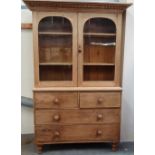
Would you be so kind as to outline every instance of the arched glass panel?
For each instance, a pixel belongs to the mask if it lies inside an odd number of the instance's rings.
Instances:
[[[116,27],[113,21],[109,19],[105,18],[92,18],[88,20],[87,20],[84,26],[84,58],[83,63],[84,61],[83,72],[83,80],[86,81],[113,81],[114,79],[115,65],[115,55],[116,35]]]
[[[72,79],[72,26],[69,20],[63,17],[53,16],[51,17],[46,17],[41,20],[38,26],[39,52],[39,75],[40,81],[71,81]]]

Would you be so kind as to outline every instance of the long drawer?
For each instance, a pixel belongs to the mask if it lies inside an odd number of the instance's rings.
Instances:
[[[107,124],[103,125],[64,125],[66,126],[60,125],[48,125],[36,126],[35,131],[36,129],[36,142],[38,143],[42,143],[46,144],[51,143],[68,142],[87,141],[118,141],[119,139],[119,124]]]
[[[80,93],[80,108],[104,108],[111,107],[109,108],[114,107],[120,107],[121,97],[121,93],[119,92],[91,92],[93,93],[89,92],[88,93],[86,92],[82,92],[84,93]]]
[[[78,100],[77,93],[75,92],[34,92],[35,108],[47,108],[45,109],[52,108],[57,108],[61,109],[62,107],[62,109],[69,108],[77,108],[78,106]]]
[[[40,109],[35,111],[35,115],[36,121],[35,123],[39,125],[40,124],[52,124],[56,123],[58,124],[62,123],[67,124],[79,124],[84,123],[82,124],[91,123],[119,123],[120,121],[120,109],[116,108],[114,109],[84,109],[70,110],[40,110]]]

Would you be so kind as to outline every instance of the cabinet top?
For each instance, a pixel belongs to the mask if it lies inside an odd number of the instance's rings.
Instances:
[[[101,10],[99,11],[116,12],[121,12],[125,11],[128,7],[132,5],[132,3],[128,3],[112,2],[106,2],[102,0],[23,0],[29,9],[33,11],[68,11],[72,11],[76,12],[81,11],[87,12],[88,11],[96,11]]]

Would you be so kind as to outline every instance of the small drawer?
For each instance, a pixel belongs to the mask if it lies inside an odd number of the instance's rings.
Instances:
[[[120,109],[116,108],[118,109],[93,109],[86,110],[88,109],[72,110],[36,110],[35,113],[36,123],[37,125],[46,124],[88,124],[92,123],[96,124],[111,123],[119,123],[120,121]]]
[[[34,92],[35,108],[47,108],[47,109],[51,108],[55,109],[56,108],[60,109],[63,108],[61,109],[70,108],[77,108],[78,106],[78,100],[77,93],[75,92],[68,92],[70,93],[62,92]]]
[[[121,99],[121,93],[119,92],[95,92],[91,93],[83,92],[85,93],[80,93],[80,108],[103,108],[110,107],[108,108],[115,107],[120,107]]]
[[[36,142],[41,143],[49,144],[51,143],[68,142],[89,141],[119,141],[119,124],[106,124],[104,125],[68,125],[62,126],[64,125],[59,125],[49,126],[51,125],[37,126],[36,129]]]

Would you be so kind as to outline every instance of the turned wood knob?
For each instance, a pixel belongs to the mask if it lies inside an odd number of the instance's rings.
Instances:
[[[97,130],[96,134],[97,136],[101,136],[102,134],[102,130]]]
[[[54,137],[60,137],[60,132],[59,131],[55,131],[54,133]]]
[[[103,98],[98,98],[98,102],[100,105],[103,101]]]
[[[79,48],[78,53],[82,53],[82,50],[80,49]]]
[[[98,114],[97,117],[98,120],[100,120],[104,117],[103,116],[102,114]]]
[[[78,53],[82,53],[82,50],[80,46],[79,45],[78,52]]]
[[[56,104],[60,103],[59,102],[59,99],[57,98],[56,98],[52,101]]]
[[[55,121],[59,121],[60,120],[60,116],[61,115],[57,114],[53,116],[53,120]]]

